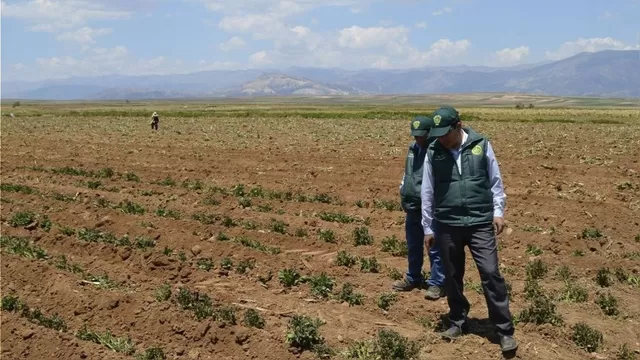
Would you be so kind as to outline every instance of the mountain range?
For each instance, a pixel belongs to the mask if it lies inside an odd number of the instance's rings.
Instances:
[[[75,77],[35,82],[2,81],[2,94],[4,99],[61,100],[103,100],[112,99],[123,100],[263,96],[288,96],[292,95],[321,96],[395,94],[399,95],[471,93],[478,92],[501,92],[559,96],[584,96],[633,98],[640,97],[640,51],[635,50],[621,51],[607,50],[598,52],[585,52],[557,61],[506,67],[456,66],[388,70],[380,69],[348,70],[336,68],[292,67],[280,71],[253,69],[246,70],[206,71],[187,74],[153,75],[138,76],[112,75],[89,77]]]

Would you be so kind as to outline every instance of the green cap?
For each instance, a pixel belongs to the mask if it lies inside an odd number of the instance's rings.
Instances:
[[[453,107],[447,106],[442,106],[434,111],[431,116],[433,120],[434,125],[431,129],[429,133],[429,137],[438,137],[446,135],[460,120],[458,112]]]
[[[434,125],[432,118],[425,116],[416,116],[414,120],[410,123],[411,129],[411,136],[426,136],[430,130]]]

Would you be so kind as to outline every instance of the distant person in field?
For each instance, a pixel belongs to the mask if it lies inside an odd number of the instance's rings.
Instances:
[[[404,279],[394,282],[392,286],[397,291],[410,291],[416,288],[426,288],[425,299],[436,300],[444,296],[444,272],[440,254],[436,246],[428,249],[431,273],[429,279],[423,279],[422,273],[424,254],[424,235],[421,217],[421,189],[424,159],[428,148],[435,138],[428,138],[427,134],[434,124],[431,118],[423,116],[418,116],[410,124],[410,133],[414,138],[409,147],[405,164],[405,172],[400,186],[401,204],[406,215],[405,222],[405,233],[408,251],[408,270]]]
[[[151,127],[152,129],[157,130],[158,130],[159,120],[159,116],[156,111],[152,114]]]
[[[445,271],[445,286],[449,309],[450,328],[440,334],[445,338],[454,340],[468,331],[467,321],[470,305],[464,294],[465,246],[469,247],[473,259],[479,271],[490,320],[499,336],[502,352],[511,352],[517,350],[517,343],[513,336],[515,331],[509,307],[509,301],[505,281],[499,270],[496,235],[500,234],[504,227],[504,212],[506,197],[497,160],[489,140],[468,127],[463,127],[458,113],[453,107],[439,107],[431,116],[434,122],[428,136],[438,138],[429,148],[425,160],[421,195],[422,199],[422,216],[425,235],[424,242],[429,248],[437,246],[440,251]]]

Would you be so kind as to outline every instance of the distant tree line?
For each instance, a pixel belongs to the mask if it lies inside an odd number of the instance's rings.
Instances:
[[[518,102],[515,106],[516,109],[524,109],[528,108],[529,109],[533,109],[534,107],[535,106],[531,103],[530,103],[527,105],[526,105],[523,103]]]

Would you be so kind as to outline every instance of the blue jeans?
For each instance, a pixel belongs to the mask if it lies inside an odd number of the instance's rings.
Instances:
[[[406,216],[405,227],[408,250],[408,271],[406,275],[408,281],[413,284],[418,284],[424,281],[422,274],[424,251],[424,232],[421,221],[421,211],[407,211]],[[443,287],[445,279],[443,264],[438,246],[434,245],[428,252],[431,273],[430,278],[426,280],[427,286],[436,286]]]

